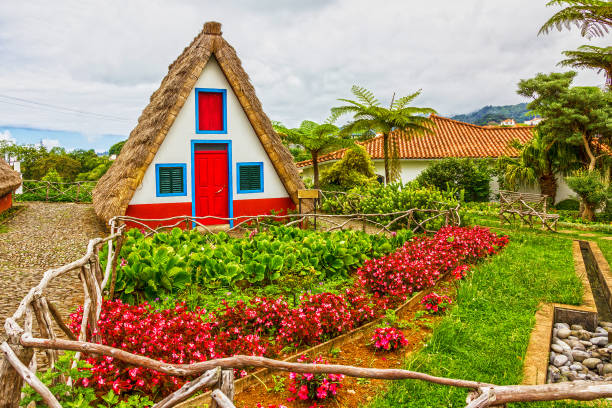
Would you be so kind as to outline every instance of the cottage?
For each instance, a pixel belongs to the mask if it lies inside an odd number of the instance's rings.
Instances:
[[[399,131],[398,144],[398,152],[400,168],[400,178],[404,183],[413,180],[433,161],[445,158],[465,158],[484,159],[497,158],[503,155],[514,157],[518,155],[518,151],[509,145],[513,140],[517,140],[521,143],[525,143],[533,138],[533,126],[506,127],[479,126],[435,115],[430,115],[434,125],[432,129],[434,133],[421,136],[416,136],[404,131]],[[377,174],[384,175],[384,168],[383,139],[381,135],[361,143],[372,158]],[[321,156],[319,160],[321,170],[342,158],[346,149],[341,149]],[[556,201],[560,201],[573,195],[573,191],[568,187],[561,175],[557,176],[558,186]],[[312,177],[312,160],[296,163],[302,170],[304,177]],[[498,191],[498,183],[494,180],[491,185],[493,194]],[[526,187],[524,191],[539,192],[530,187]]]
[[[510,118],[503,120],[500,124],[500,126],[515,126],[516,124],[515,120],[511,118]]]
[[[4,212],[12,207],[13,192],[20,186],[22,181],[19,173],[13,170],[9,164],[4,159],[0,158],[0,213]]]
[[[203,30],[169,67],[169,71],[140,117],[137,125],[109,170],[100,180],[93,192],[93,202],[96,213],[104,222],[117,215],[159,219],[182,215],[228,218],[250,215],[268,214],[272,211],[286,211],[294,208],[297,201],[297,190],[304,187],[291,155],[273,129],[262,107],[234,49],[222,36],[220,23],[207,22]],[[207,219],[206,224],[232,224],[231,220]]]

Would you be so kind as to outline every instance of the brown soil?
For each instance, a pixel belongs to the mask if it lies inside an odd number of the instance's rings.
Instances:
[[[351,340],[335,349],[336,353],[324,356],[330,364],[339,364],[373,368],[402,368],[404,360],[423,346],[431,335],[432,330],[442,317],[418,313],[425,308],[419,305],[419,311],[410,313],[406,318],[401,320],[402,330],[409,344],[403,348],[392,352],[384,352],[376,351],[369,343],[373,330],[360,339]],[[261,385],[251,386],[236,396],[235,405],[239,408],[255,408],[259,402],[263,407],[284,405],[289,408],[308,408],[313,403],[298,401],[288,402],[287,399],[293,395],[286,390],[289,381],[287,373],[278,372],[275,378],[264,383],[265,387]],[[332,407],[361,407],[367,405],[378,394],[385,391],[390,382],[383,380],[371,380],[346,377],[336,398],[318,403],[319,406]],[[454,297],[455,287],[452,283],[444,282],[436,292]],[[275,380],[277,385],[283,384],[280,391],[275,391]]]

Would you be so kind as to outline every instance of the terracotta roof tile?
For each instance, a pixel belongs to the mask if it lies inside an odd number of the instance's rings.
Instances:
[[[509,147],[510,142],[515,139],[522,143],[529,141],[533,136],[533,126],[497,127],[479,126],[442,117],[433,114],[431,118],[435,124],[434,133],[422,136],[414,136],[405,131],[400,131],[399,148],[399,159],[436,159],[452,157],[465,158],[480,158],[499,157],[503,155],[515,156],[519,153],[513,148]],[[383,139],[380,135],[359,144],[365,147],[372,159],[383,159]],[[319,158],[319,162],[341,159],[344,155],[346,148],[323,155]],[[312,165],[312,160],[308,160],[297,163],[298,168]]]

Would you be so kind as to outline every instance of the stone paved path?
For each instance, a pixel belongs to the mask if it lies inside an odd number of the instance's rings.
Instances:
[[[4,320],[14,312],[19,302],[32,287],[38,284],[44,272],[49,268],[63,265],[79,258],[84,254],[89,239],[107,235],[102,224],[98,222],[91,204],[57,203],[29,202],[31,203],[19,203],[27,207],[7,223],[8,231],[0,234],[0,327],[4,326]],[[53,281],[45,294],[59,309],[65,319],[82,301],[82,285],[76,275],[64,275]],[[0,328],[0,338],[4,340],[4,330]]]

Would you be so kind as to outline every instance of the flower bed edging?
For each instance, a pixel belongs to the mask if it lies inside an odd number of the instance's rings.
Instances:
[[[296,362],[298,358],[304,355],[316,356],[318,354],[323,354],[328,352],[334,348],[345,344],[353,340],[361,338],[365,336],[367,332],[384,321],[384,317],[374,320],[353,330],[313,347],[285,358],[283,361],[290,362]],[[267,368],[263,368],[235,381],[234,386],[236,395],[251,386],[261,384],[261,381],[266,382],[275,371]],[[402,318],[419,307],[421,298],[436,289],[445,279],[441,277],[434,287],[428,288],[416,293],[407,301],[394,310],[397,317]],[[211,396],[211,390],[205,393],[191,398],[175,406],[178,408],[192,408],[210,405],[212,401]]]

